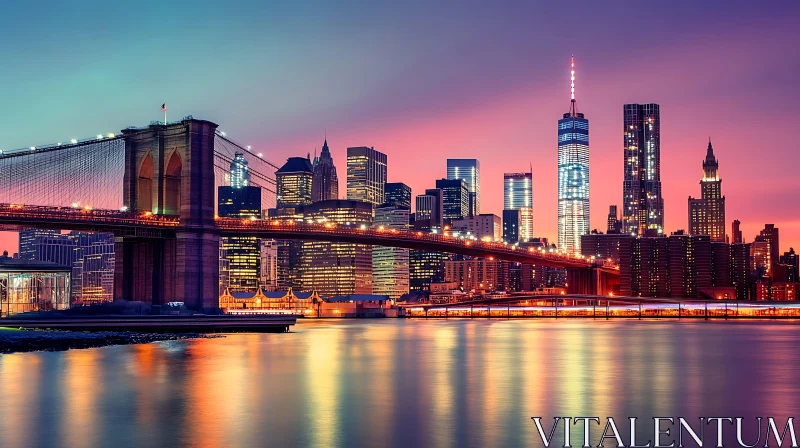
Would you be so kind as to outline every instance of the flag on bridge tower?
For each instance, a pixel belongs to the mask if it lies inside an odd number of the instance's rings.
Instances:
[[[167,123],[167,108],[165,103],[163,103],[161,107],[161,109],[164,113],[164,124],[166,127]]]

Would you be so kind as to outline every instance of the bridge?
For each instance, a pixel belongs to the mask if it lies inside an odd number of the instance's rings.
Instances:
[[[215,215],[217,186],[227,185],[230,175],[229,169],[235,154],[243,154],[248,161],[252,185],[262,188],[262,209],[274,204],[276,166],[257,153],[232,141],[211,122],[187,117],[181,121],[167,124],[154,122],[149,127],[124,129],[120,134],[99,134],[94,138],[0,153],[0,231],[39,228],[112,232],[116,237],[115,298],[141,301],[157,304],[175,300],[197,309],[216,307],[218,299],[219,243],[221,237],[238,236],[356,243],[445,252],[568,269],[570,292],[603,295],[618,278],[618,268],[584,257],[567,255],[540,248],[522,248],[501,243],[460,238],[447,232],[435,234],[366,226],[289,220],[219,218]]]

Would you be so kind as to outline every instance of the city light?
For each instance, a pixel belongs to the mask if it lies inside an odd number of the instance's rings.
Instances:
[[[74,138],[70,140],[70,143],[75,144],[79,143],[78,142],[78,140]]]

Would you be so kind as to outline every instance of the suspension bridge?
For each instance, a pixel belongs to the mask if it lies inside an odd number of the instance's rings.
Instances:
[[[116,237],[115,298],[158,304],[178,300],[196,309],[216,307],[218,302],[219,242],[223,236],[255,236],[267,238],[332,241],[440,251],[555,267],[566,268],[572,293],[602,294],[619,278],[616,267],[582,257],[570,256],[541,249],[524,249],[499,243],[461,239],[447,233],[434,234],[352,225],[286,220],[220,218],[215,215],[217,186],[229,185],[231,164],[236,154],[242,154],[248,162],[251,184],[261,189],[263,210],[274,206],[276,196],[275,165],[259,153],[230,139],[211,122],[187,117],[180,121],[166,124],[155,122],[144,128],[126,128],[118,134],[99,134],[94,138],[1,152],[0,157],[0,230],[18,231],[29,228],[44,228],[112,232]]]

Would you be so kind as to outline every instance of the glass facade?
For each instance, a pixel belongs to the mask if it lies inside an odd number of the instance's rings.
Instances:
[[[443,224],[442,218],[443,210],[442,200],[443,198],[442,190],[438,189],[427,189],[424,195],[417,195],[416,200],[415,226],[428,230],[432,228],[441,228]]]
[[[372,294],[372,246],[359,244],[312,241],[302,241],[299,256],[299,282],[304,291],[315,291],[323,297],[329,297],[353,294]],[[346,200],[319,201],[303,208],[305,220],[322,221],[343,224],[371,224],[373,220],[373,208],[371,203]]]
[[[466,183],[468,191],[468,215],[476,215],[480,213],[480,162],[476,159],[447,159],[447,180],[461,179]]]
[[[70,295],[71,271],[69,267],[59,266],[53,263],[31,260],[14,259],[7,256],[0,256],[0,318],[20,313],[36,311],[62,310],[68,308],[70,304]]]
[[[390,205],[405,207],[410,209],[412,205],[411,203],[412,197],[411,189],[407,184],[397,182],[385,184],[385,204]]]
[[[532,176],[532,172],[528,173],[504,173],[504,210],[519,210],[519,227],[517,236],[518,241],[525,242],[530,241],[534,236],[533,231]]]
[[[379,206],[385,202],[385,187],[387,176],[387,155],[368,147],[348,147],[347,152],[347,200],[367,202]]]
[[[409,293],[409,249],[379,246],[372,246],[372,257],[373,295],[388,296],[392,299],[398,299],[404,294]],[[401,206],[383,206],[375,208],[375,217],[373,223],[373,227],[383,226],[385,228],[403,230],[409,230],[409,208]]]
[[[440,179],[436,181],[436,188],[442,191],[442,198],[443,220],[445,224],[449,224],[453,220],[460,219],[469,216],[469,192],[466,183],[460,179]]]
[[[588,233],[590,224],[589,175],[589,123],[582,113],[575,112],[573,103],[573,110],[565,115],[558,122],[558,248],[570,254],[580,254],[580,237]]]
[[[312,202],[312,186],[314,173],[311,162],[308,158],[296,157],[290,157],[287,161],[280,169],[276,171],[277,205],[277,209],[309,204]]]
[[[624,232],[636,235],[644,235],[651,231],[662,234],[664,226],[664,206],[661,192],[660,171],[660,113],[658,104],[625,104],[623,111],[624,115],[623,130],[623,158],[624,168],[622,220]]]

